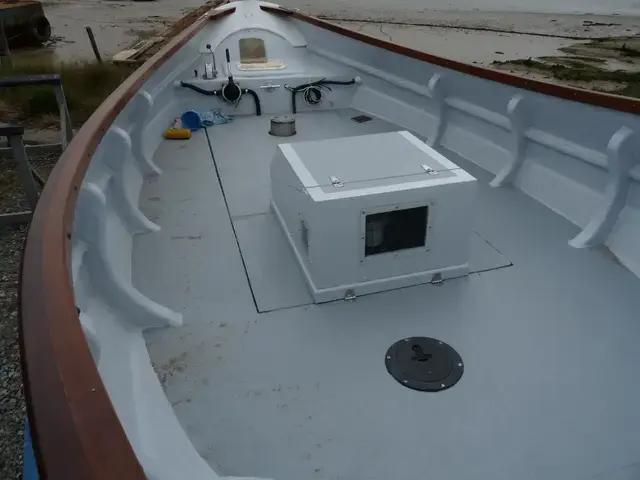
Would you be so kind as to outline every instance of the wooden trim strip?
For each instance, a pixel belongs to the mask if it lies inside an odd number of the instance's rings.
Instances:
[[[146,478],[114,410],[91,355],[79,321],[74,298],[70,268],[71,233],[78,190],[95,151],[107,130],[129,101],[152,74],[212,20],[234,13],[235,7],[224,11],[201,17],[174,38],[119,86],[85,123],[61,157],[48,180],[35,211],[26,241],[22,262],[19,299],[21,356],[28,414],[39,472],[42,479],[57,480],[103,479],[108,480],[142,480]],[[213,8],[225,2],[218,2]]]
[[[402,55],[463,73],[523,89],[573,101],[634,114],[640,114],[640,100],[623,96],[597,92],[534,80],[503,72],[457,61],[433,55],[378,39],[299,12],[280,7],[261,6],[262,10],[275,14],[284,15],[368,44]]]

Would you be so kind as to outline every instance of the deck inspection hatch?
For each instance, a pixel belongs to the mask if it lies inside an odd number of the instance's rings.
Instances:
[[[351,120],[357,123],[364,123],[372,120],[372,117],[370,117],[366,115],[359,115],[351,118]]]
[[[393,344],[386,353],[385,362],[388,372],[403,386],[416,390],[434,392],[444,390],[456,384],[463,375],[464,367],[461,357],[451,346],[434,338],[424,337],[411,337],[399,341]]]

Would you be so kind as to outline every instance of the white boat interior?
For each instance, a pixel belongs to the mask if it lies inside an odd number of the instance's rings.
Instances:
[[[148,477],[157,480],[250,477],[280,480],[321,479],[498,479],[627,480],[640,478],[640,384],[637,380],[640,298],[640,221],[639,116],[495,81],[414,58],[277,12],[273,4],[240,0],[212,11],[218,14],[148,79],[108,130],[93,157],[77,200],[71,260],[75,295],[82,326],[111,402]],[[415,337],[435,338],[455,348],[464,364],[464,373],[438,392],[409,388],[391,375],[384,361],[392,344]],[[214,109],[232,121],[203,127],[186,140],[162,138],[172,120],[191,108],[201,113]],[[228,102],[220,92],[231,75],[245,94]],[[271,134],[294,123],[296,134],[287,137]],[[386,245],[392,223],[401,240]],[[391,211],[413,211],[398,221]],[[318,88],[291,89],[321,81]]]

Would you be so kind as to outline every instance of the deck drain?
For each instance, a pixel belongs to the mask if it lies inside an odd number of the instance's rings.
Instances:
[[[372,120],[372,117],[370,117],[366,115],[359,115],[351,118],[351,120],[357,123],[364,123]]]
[[[464,366],[460,355],[449,345],[436,339],[427,337],[410,337],[394,343],[387,351],[385,362],[388,372],[402,385],[415,390],[434,392],[444,390],[456,384],[462,376],[464,370]]]

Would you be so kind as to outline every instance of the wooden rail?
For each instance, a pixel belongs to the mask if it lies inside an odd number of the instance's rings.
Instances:
[[[208,21],[233,13],[233,9],[201,17],[174,38],[119,86],[85,123],[64,152],[50,176],[36,208],[26,242],[22,262],[20,286],[20,333],[21,353],[27,408],[37,463],[41,478],[52,480],[108,479],[129,480],[146,478],[121,425],[102,382],[81,328],[75,303],[70,268],[71,234],[78,191],[96,148],[117,116],[151,75],[206,25]]]

